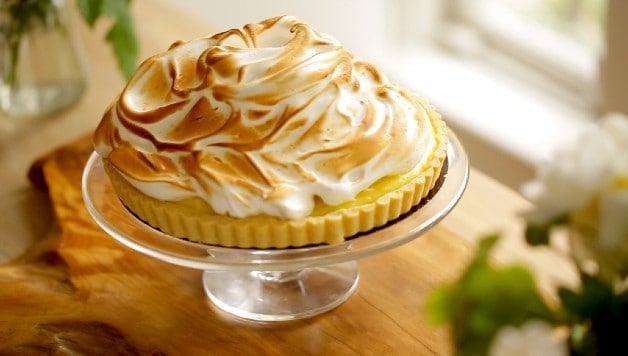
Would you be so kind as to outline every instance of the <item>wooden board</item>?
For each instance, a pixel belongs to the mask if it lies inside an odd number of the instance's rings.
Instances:
[[[471,255],[472,246],[439,225],[417,240],[396,249],[360,260],[361,280],[357,291],[349,300],[330,312],[305,320],[275,323],[250,322],[227,315],[213,306],[206,297],[202,288],[200,271],[171,265],[133,251],[117,243],[95,224],[84,207],[80,190],[80,180],[84,164],[92,148],[88,137],[56,150],[34,164],[30,178],[47,189],[57,222],[51,231],[19,258],[0,267],[0,350],[5,354],[43,351],[48,352],[70,350],[94,354],[198,354],[202,352],[213,354],[417,354],[447,354],[452,352],[446,329],[433,327],[427,323],[423,309],[425,298],[436,285],[452,280],[461,272]]]

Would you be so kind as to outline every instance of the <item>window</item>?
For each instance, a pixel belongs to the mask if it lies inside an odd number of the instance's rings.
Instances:
[[[514,188],[531,177],[535,164],[546,158],[557,148],[576,137],[579,132],[604,111],[628,111],[628,21],[628,0],[399,0],[399,8],[389,21],[392,27],[395,18],[404,18],[400,26],[405,48],[388,67],[393,73],[398,68],[396,78],[425,96],[447,117],[450,125],[462,139],[474,166]]]
[[[553,31],[567,39],[576,41],[595,51],[599,51],[603,44],[603,29],[606,16],[606,0],[600,0],[486,0],[476,1],[476,10],[487,11],[487,15],[490,15],[491,8],[498,8],[502,11],[510,12],[509,19],[517,18],[517,22],[527,22],[526,26],[538,26],[547,28],[549,31]]]
[[[538,76],[537,84],[543,81],[545,86],[553,85],[554,93],[568,100],[570,105],[575,105],[595,111],[599,104],[598,90],[599,84],[599,63],[604,50],[605,40],[604,34],[607,0],[449,0],[445,20],[446,24],[462,27],[475,34],[482,47],[482,59],[490,62],[503,64],[509,62],[519,65],[521,76],[528,79]],[[455,43],[448,43],[449,47],[459,45]],[[447,37],[444,41],[456,41]]]

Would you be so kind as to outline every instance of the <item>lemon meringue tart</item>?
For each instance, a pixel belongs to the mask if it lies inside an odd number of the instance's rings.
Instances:
[[[433,189],[446,159],[447,129],[440,115],[422,99],[393,83],[375,66],[356,57],[331,36],[318,32],[295,17],[282,16],[199,39],[175,42],[168,50],[146,59],[105,113],[94,134],[95,150],[101,157],[115,191],[124,205],[141,220],[171,236],[214,245],[247,248],[282,248],[336,243],[394,220],[414,207]]]

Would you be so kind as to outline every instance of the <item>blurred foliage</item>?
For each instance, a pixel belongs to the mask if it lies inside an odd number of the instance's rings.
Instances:
[[[488,260],[489,253],[498,239],[498,236],[490,236],[481,240],[473,260],[461,277],[456,283],[438,288],[430,295],[426,305],[430,320],[438,324],[447,322],[452,324],[452,336],[459,355],[480,355],[485,353],[496,333],[505,325],[520,325],[527,320],[533,318],[558,321],[556,316],[543,302],[536,289],[533,276],[522,266],[493,267]]]
[[[491,250],[498,240],[499,236],[489,236],[481,240],[474,258],[460,278],[454,283],[438,287],[429,295],[425,306],[429,320],[435,324],[449,323],[452,327],[451,336],[458,355],[485,355],[490,349],[491,343],[498,332],[506,326],[520,326],[528,320],[543,320],[556,327],[565,326],[569,328],[568,347],[572,355],[613,355],[619,350],[623,350],[628,320],[628,291],[619,291],[607,282],[582,272],[580,276],[582,284],[578,291],[560,287],[559,294],[560,306],[551,309],[538,294],[533,276],[527,269],[521,266],[511,266],[497,267],[491,265],[488,258]]]
[[[105,38],[111,45],[118,62],[119,67],[128,81],[136,69],[139,49],[138,42],[135,35],[133,23],[129,8],[130,0],[77,0],[78,6],[83,17],[89,26],[93,27],[98,19],[103,16],[112,20],[112,24]]]
[[[9,63],[8,70],[4,71],[2,80],[6,83],[12,84],[15,79],[15,69],[19,60],[20,44],[24,34],[37,28],[50,28],[61,25],[58,15],[58,6],[64,6],[64,4],[54,0],[3,0],[0,4],[0,32],[6,41]],[[135,70],[138,62],[138,42],[135,34],[132,17],[130,11],[130,0],[77,0],[77,4],[83,18],[89,26],[93,27],[98,19],[105,17],[111,21],[111,25],[105,39],[111,45],[119,67],[125,79],[129,79]]]

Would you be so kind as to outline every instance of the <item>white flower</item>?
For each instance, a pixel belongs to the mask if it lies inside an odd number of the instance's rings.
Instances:
[[[547,356],[568,355],[568,349],[565,335],[558,332],[549,324],[543,321],[537,320],[531,320],[526,322],[519,328],[508,326],[501,328],[495,336],[489,348],[489,356],[501,356],[505,355],[510,356],[531,356],[542,355]]]
[[[615,145],[614,156],[611,166],[611,181],[608,186],[602,187],[599,198],[599,243],[600,247],[609,250],[617,248],[625,244],[628,240],[628,117],[615,114],[606,118],[603,124],[603,128],[613,139]]]
[[[534,223],[542,223],[562,214],[569,214],[587,209],[593,204],[598,204],[595,218],[601,247],[611,249],[621,245],[624,240],[628,238],[628,117],[621,114],[610,114],[601,119],[600,123],[583,132],[576,145],[557,151],[551,161],[540,167],[537,173],[537,179],[522,186],[522,193],[535,204],[536,208],[525,216],[528,221]]]
[[[527,213],[525,217],[528,223],[542,225],[557,217],[568,217],[572,253],[577,263],[590,269],[589,273],[596,273],[601,277],[608,280],[623,279],[628,275],[628,116],[621,114],[609,114],[580,136],[576,145],[557,151],[552,160],[540,168],[537,173],[537,179],[523,186],[521,192],[535,204],[535,209]]]

